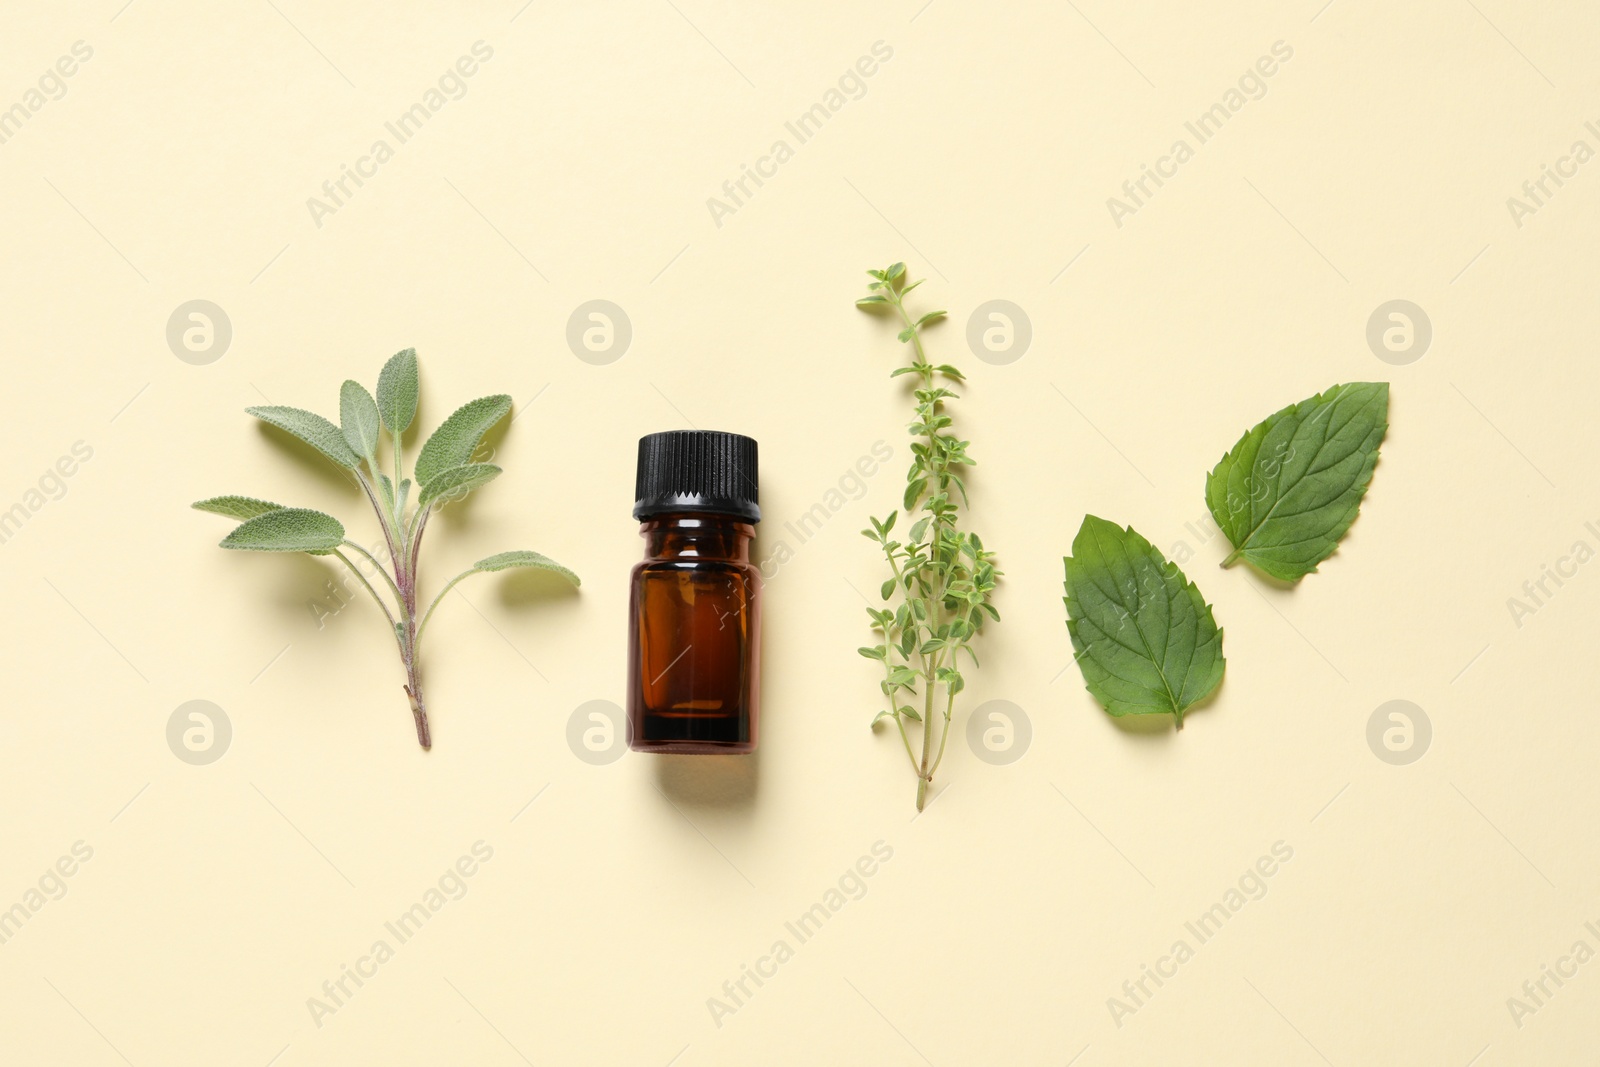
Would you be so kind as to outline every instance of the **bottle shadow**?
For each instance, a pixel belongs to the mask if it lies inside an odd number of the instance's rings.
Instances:
[[[759,746],[754,752],[742,755],[704,755],[660,754],[652,757],[656,785],[669,800],[682,807],[707,810],[748,810],[753,808],[758,791],[762,750]]]

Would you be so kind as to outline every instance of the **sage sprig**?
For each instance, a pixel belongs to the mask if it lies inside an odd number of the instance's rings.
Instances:
[[[861,655],[882,662],[886,676],[879,684],[888,705],[873,718],[873,726],[886,719],[893,722],[917,780],[916,808],[923,810],[930,783],[943,758],[957,695],[966,687],[959,657],[964,653],[975,669],[979,661],[971,646],[987,618],[998,621],[999,615],[990,601],[1000,574],[977,534],[961,528],[968,502],[960,468],[976,463],[967,453],[969,443],[948,430],[954,421],[944,410],[945,402],[958,396],[937,380],[965,381],[959,369],[949,364],[931,365],[922,346],[922,329],[946,316],[944,311],[930,311],[913,320],[903,298],[922,282],[908,282],[903,262],[881,270],[870,270],[869,294],[855,303],[867,311],[891,312],[903,325],[898,340],[911,346],[912,361],[890,375],[916,374],[915,417],[910,426],[912,460],[903,497],[909,528],[904,542],[891,538],[899,511],[874,519],[863,535],[880,545],[892,575],[881,585],[881,597],[891,608],[867,608],[880,643],[858,649]],[[920,757],[915,756],[910,734],[920,729]]]
[[[471,461],[486,433],[510,411],[512,400],[506,395],[487,396],[468,403],[449,416],[420,449],[412,474],[418,487],[414,505],[411,501],[413,480],[404,476],[402,436],[415,418],[419,395],[419,369],[414,350],[407,349],[390,358],[379,375],[375,399],[358,381],[344,381],[340,394],[340,425],[305,410],[280,406],[251,407],[247,412],[305,442],[350,474],[366,495],[377,516],[387,551],[388,565],[347,536],[342,522],[324,513],[242,496],[222,496],[196,502],[193,508],[243,521],[219,543],[226,549],[331,555],[348,567],[381,609],[395,638],[406,677],[405,686],[421,748],[431,748],[431,734],[421,680],[419,653],[425,626],[445,594],[469,575],[523,567],[552,571],[578,586],[578,575],[535,551],[511,551],[489,556],[451,579],[419,616],[418,569],[421,542],[430,514],[499,476],[501,467]],[[365,557],[386,590],[382,596],[344,549]],[[393,467],[382,470],[381,451],[386,434]]]

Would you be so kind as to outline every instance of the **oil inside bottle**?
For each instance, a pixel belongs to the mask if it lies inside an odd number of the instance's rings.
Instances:
[[[649,521],[644,528],[649,558],[634,569],[630,719],[634,748],[655,751],[751,751],[755,746],[759,575],[749,561],[748,547],[754,532],[750,524],[705,516],[673,516]]]

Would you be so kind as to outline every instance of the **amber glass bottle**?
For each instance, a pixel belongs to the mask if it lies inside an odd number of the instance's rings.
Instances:
[[[760,574],[750,559],[750,547],[759,518],[757,442],[736,434],[707,431],[674,431],[649,435],[640,439],[634,513],[646,543],[645,559],[632,570],[630,604],[628,706],[631,748],[641,751],[677,753],[748,753],[757,746]]]

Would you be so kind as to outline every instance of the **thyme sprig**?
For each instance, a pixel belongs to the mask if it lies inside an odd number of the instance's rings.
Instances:
[[[957,694],[966,687],[960,663],[963,652],[976,669],[979,661],[971,645],[987,618],[1000,619],[991,599],[1000,575],[977,533],[961,528],[969,502],[960,469],[976,463],[968,454],[969,443],[950,431],[953,421],[944,404],[959,395],[937,383],[940,378],[963,383],[964,375],[951,364],[931,365],[923,347],[922,330],[946,316],[943,310],[930,311],[913,320],[903,300],[921,281],[909,282],[904,263],[896,263],[884,270],[870,270],[869,294],[855,302],[866,311],[892,312],[903,325],[898,340],[911,346],[912,363],[894,370],[890,377],[916,374],[915,417],[910,426],[912,455],[902,505],[911,524],[905,542],[891,539],[899,511],[874,519],[863,535],[880,545],[892,575],[881,585],[881,596],[890,609],[867,608],[880,643],[859,648],[860,655],[883,662],[885,676],[879,685],[888,702],[872,721],[892,720],[917,780],[916,807],[923,811],[929,786],[945,752]],[[920,728],[920,758],[913,751],[912,734]],[[936,708],[943,719],[935,727]]]

